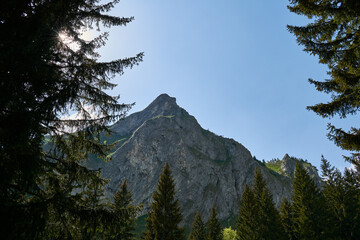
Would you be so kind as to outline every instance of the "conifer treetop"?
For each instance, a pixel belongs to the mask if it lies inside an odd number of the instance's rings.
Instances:
[[[197,211],[196,216],[195,214],[194,221],[192,227],[188,240],[207,240],[206,226],[205,225],[201,217],[200,211]]]
[[[308,17],[312,21],[304,26],[287,26],[288,30],[296,36],[298,44],[303,46],[305,51],[319,58],[319,62],[328,66],[329,70],[328,72],[329,78],[322,81],[309,79],[309,82],[314,85],[317,90],[331,95],[331,100],[326,103],[320,103],[307,108],[312,111],[325,118],[330,118],[337,115],[344,119],[346,116],[356,114],[360,109],[360,61],[360,1],[356,0],[341,1],[315,0],[291,0],[288,8],[291,12]],[[343,149],[347,150],[356,151],[358,156],[360,149],[360,132],[359,128],[353,127],[349,131],[345,131],[330,124],[328,126],[329,131],[328,136],[334,143]]]
[[[179,201],[175,197],[176,192],[175,188],[175,184],[174,180],[171,175],[171,171],[168,163],[166,163],[160,176],[157,188],[153,195],[153,201],[151,204],[151,208],[148,214],[148,218],[146,220],[146,226],[147,230],[144,234],[145,239],[167,240],[171,240],[184,239],[184,230],[179,225],[183,218],[179,204]]]
[[[213,205],[211,209],[210,220],[209,218],[208,227],[209,232],[208,235],[208,239],[211,240],[222,240],[223,236],[222,231],[222,227],[221,229],[220,223],[217,217],[217,212],[215,208],[215,205]]]

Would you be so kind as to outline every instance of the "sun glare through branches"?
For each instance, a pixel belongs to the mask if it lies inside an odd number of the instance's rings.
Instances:
[[[65,32],[60,32],[58,35],[58,40],[59,38],[60,42],[64,44],[71,49],[76,52],[77,51],[80,49],[80,45],[70,36]],[[91,41],[93,38],[93,33],[92,35],[91,31],[82,31],[80,38],[86,41]]]

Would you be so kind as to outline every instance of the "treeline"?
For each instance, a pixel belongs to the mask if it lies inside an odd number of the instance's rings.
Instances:
[[[324,158],[322,162],[323,182],[320,190],[305,169],[297,161],[295,176],[293,183],[293,193],[291,199],[283,199],[280,209],[276,208],[273,198],[261,173],[260,169],[256,169],[253,186],[245,185],[240,202],[239,213],[235,232],[230,229],[222,230],[214,205],[211,209],[211,215],[208,223],[204,222],[199,211],[196,213],[188,240],[226,240],[237,239],[241,240],[260,239],[288,240],[315,239],[360,239],[360,199],[359,176],[357,172],[347,169],[343,173],[331,166]],[[146,231],[141,234],[142,239],[151,240],[170,239],[168,240],[185,239],[184,227],[179,226],[183,219],[178,201],[175,197],[176,190],[169,166],[165,164],[156,190],[153,195],[153,199],[146,221]],[[141,208],[130,205],[130,195],[124,181],[115,197],[115,208],[120,212],[126,210],[130,213],[127,221],[120,221],[117,226],[111,239],[132,239],[136,236],[132,233],[135,228],[136,211]],[[126,201],[120,200],[127,196]],[[116,238],[115,235],[123,237]]]
[[[322,162],[323,180],[321,189],[318,188],[307,172],[298,162],[296,168],[295,177],[293,181],[293,193],[291,199],[283,199],[280,210],[276,209],[271,195],[259,170],[256,171],[253,188],[246,186],[242,196],[237,224],[237,233],[238,239],[350,239],[360,239],[360,194],[358,173],[346,169],[343,175],[323,158]]]

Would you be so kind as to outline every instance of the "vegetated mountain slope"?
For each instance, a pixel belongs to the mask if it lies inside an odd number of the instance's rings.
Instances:
[[[223,220],[237,214],[240,199],[245,184],[251,185],[256,167],[261,168],[277,206],[283,197],[289,198],[291,194],[291,182],[289,177],[280,174],[268,168],[264,164],[254,159],[246,148],[232,139],[224,138],[202,128],[194,118],[176,104],[176,99],[163,93],[144,110],[129,116],[112,127],[115,136],[121,140],[112,155],[113,161],[100,165],[104,177],[110,179],[107,188],[108,194],[113,195],[119,187],[122,181],[126,178],[133,195],[135,203],[145,205],[144,215],[148,209],[161,172],[165,162],[169,163],[178,190],[177,195],[185,218],[184,223],[191,223],[197,210],[200,210],[206,220],[209,216],[211,207],[214,203],[219,213],[219,218]]]

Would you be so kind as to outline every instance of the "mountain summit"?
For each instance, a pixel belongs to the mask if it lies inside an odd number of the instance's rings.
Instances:
[[[146,121],[154,117],[159,116],[165,116],[178,113],[181,111],[180,107],[176,103],[176,99],[166,94],[161,94],[147,107],[143,111],[135,113],[120,121],[113,126],[112,130],[120,135],[127,135],[132,133]]]
[[[206,220],[209,216],[211,207],[214,203],[219,213],[219,218],[225,220],[237,215],[240,198],[246,184],[252,185],[255,168],[260,168],[267,182],[276,204],[279,205],[283,197],[289,198],[291,194],[290,178],[280,174],[266,167],[264,163],[257,161],[245,147],[232,139],[224,138],[202,128],[193,116],[177,105],[176,100],[165,93],[158,97],[147,107],[142,111],[133,114],[111,127],[115,134],[111,138],[117,142],[117,148],[112,154],[113,161],[102,165],[102,173],[105,178],[110,179],[107,190],[110,195],[116,192],[122,181],[126,178],[136,204],[144,204],[146,213],[152,200],[152,194],[156,188],[162,168],[167,161],[170,166],[177,188],[177,194],[184,216],[184,222],[188,224],[192,222],[195,213],[199,210]]]

